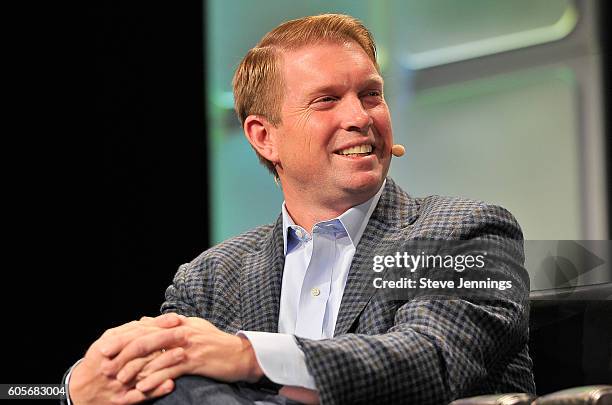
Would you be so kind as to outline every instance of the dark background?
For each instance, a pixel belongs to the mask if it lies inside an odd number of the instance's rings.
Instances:
[[[166,289],[179,265],[189,261],[208,247],[208,214],[204,70],[203,6],[200,1],[172,2],[140,1],[92,1],[87,9],[79,9],[76,4],[24,3],[4,14],[11,21],[10,56],[5,59],[12,72],[6,75],[8,90],[3,167],[5,209],[3,230],[9,241],[4,246],[3,287],[5,322],[2,331],[2,383],[59,383],[64,373],[105,330],[145,315],[157,315]]]
[[[2,152],[4,216],[3,283],[4,324],[2,328],[2,383],[59,383],[63,374],[105,329],[147,315],[156,315],[176,268],[208,247],[208,182],[206,146],[204,6],[198,1],[90,1],[88,9],[40,2],[21,5],[22,9],[5,11],[3,18],[12,24],[5,31],[5,129]],[[607,150],[610,157],[610,116],[611,72],[609,32],[606,16],[610,15],[610,3],[603,0],[601,18],[606,106]],[[547,376],[542,390],[555,389],[554,370],[536,362],[536,373]],[[545,348],[550,342],[548,335],[538,334],[533,343]],[[580,385],[583,381],[577,369],[574,379],[563,384]]]

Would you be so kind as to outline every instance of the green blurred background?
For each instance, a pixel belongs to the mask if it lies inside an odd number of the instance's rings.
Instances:
[[[464,196],[502,205],[514,213],[523,227],[526,239],[607,239],[606,197],[602,139],[599,48],[595,37],[594,3],[565,0],[526,0],[504,1],[483,0],[281,1],[210,0],[207,5],[208,92],[210,193],[211,197],[211,242],[218,242],[262,223],[273,221],[280,211],[282,195],[247,143],[232,109],[231,77],[242,56],[268,31],[287,19],[329,12],[350,14],[364,21],[375,36],[386,85],[386,97],[392,113],[395,141],[406,145],[407,155],[394,161],[389,174],[414,197],[435,194]]]
[[[350,14],[362,20],[374,35],[385,82],[386,98],[392,113],[395,142],[406,145],[407,155],[393,161],[389,175],[414,197],[433,194],[462,196],[498,204],[510,210],[518,218],[527,240],[608,239],[607,203],[602,111],[601,58],[598,44],[595,2],[563,0],[466,0],[298,1],[264,0],[259,1],[211,0],[207,2],[207,98],[211,243],[216,243],[261,224],[274,221],[281,209],[282,193],[264,167],[260,165],[234,115],[230,80],[242,56],[268,31],[285,20],[328,12]],[[527,267],[530,271],[533,290],[549,288],[557,284],[538,269],[550,250],[527,246]],[[609,270],[603,268],[578,283],[587,284],[610,280]]]

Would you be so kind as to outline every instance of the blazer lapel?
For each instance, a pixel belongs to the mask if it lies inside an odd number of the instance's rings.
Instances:
[[[374,254],[389,253],[384,251],[384,247],[388,245],[388,241],[392,241],[399,228],[411,225],[416,219],[418,215],[418,207],[415,201],[400,189],[391,179],[387,178],[385,189],[371,217],[355,252],[347,280],[334,332],[334,336],[347,333],[376,291],[372,283],[373,279],[377,276],[372,269],[372,258]]]
[[[260,249],[244,256],[242,265],[240,285],[240,293],[241,317],[244,330],[261,331],[274,333],[278,332],[278,323],[280,303],[280,294],[282,283],[282,276],[284,265],[283,238],[282,233],[282,215],[277,220],[269,236],[263,243]]]

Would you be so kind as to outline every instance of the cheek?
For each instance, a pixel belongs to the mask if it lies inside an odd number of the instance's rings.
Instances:
[[[382,114],[377,116],[373,116],[374,125],[378,132],[379,136],[383,138],[384,141],[388,143],[392,143],[393,141],[392,128],[390,118],[387,114]]]
[[[328,120],[315,119],[311,119],[297,131],[295,133],[299,138],[301,158],[304,159],[315,159],[319,160],[325,157],[330,146],[329,146],[334,134],[334,127],[330,124]]]
[[[281,144],[280,151],[280,155],[281,163],[289,164],[289,162],[300,162],[299,165],[303,166],[311,164],[316,164],[316,156],[321,154],[319,153],[314,143],[313,137],[308,134],[314,133],[311,131],[289,131],[282,134],[285,138]]]
[[[384,122],[388,122],[390,124],[391,117],[390,114],[389,110],[386,104],[384,103],[380,103],[375,107],[370,110],[370,113],[374,120],[380,122],[380,123]]]

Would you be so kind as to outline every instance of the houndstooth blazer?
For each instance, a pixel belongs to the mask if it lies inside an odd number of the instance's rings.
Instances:
[[[456,398],[489,393],[514,392],[535,392],[531,360],[528,353],[528,278],[523,268],[522,233],[514,217],[503,208],[465,199],[434,196],[416,199],[409,196],[388,177],[384,192],[367,225],[352,262],[336,324],[334,338],[316,341],[297,337],[298,346],[304,351],[307,366],[318,387],[322,404],[392,403],[415,404],[445,404]],[[282,216],[273,224],[262,226],[226,241],[204,252],[190,263],[180,266],[168,291],[161,312],[173,312],[205,318],[222,330],[232,333],[242,330],[277,332],[282,274],[284,266]],[[399,240],[423,239],[444,240],[474,238],[498,238],[518,241],[518,267],[524,274],[514,274],[515,288],[519,289],[519,299],[491,301],[423,299],[403,301],[377,300],[368,296],[363,280],[368,279],[364,263],[373,251]]]

